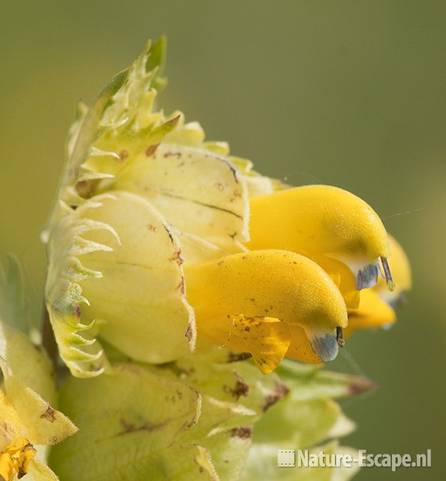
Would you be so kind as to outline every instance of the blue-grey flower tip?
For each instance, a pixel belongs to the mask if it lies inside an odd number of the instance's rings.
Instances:
[[[336,331],[330,332],[327,331],[323,332],[311,332],[310,338],[310,342],[314,351],[320,358],[324,362],[328,362],[333,360],[337,357],[339,349],[338,337]]]
[[[377,282],[379,271],[377,264],[368,264],[358,271],[356,281],[356,286],[358,290],[361,290],[367,288],[373,287]]]

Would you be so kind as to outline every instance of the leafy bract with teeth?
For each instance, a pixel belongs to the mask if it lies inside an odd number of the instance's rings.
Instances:
[[[297,363],[289,360],[285,360],[278,369],[281,379],[289,386],[290,392],[290,396],[297,401],[304,401],[318,399],[332,399],[361,394],[374,388],[374,384],[368,379],[362,376],[341,373],[329,371],[325,369],[320,365],[313,365]]]
[[[51,364],[42,352],[28,340],[24,334],[5,324],[0,322],[0,368],[3,375],[3,384],[0,390],[0,417],[2,421],[0,427],[0,475],[5,479],[13,479],[17,474],[30,472],[35,480],[53,481],[58,479],[53,473],[36,455],[37,445],[46,446],[55,444],[75,433],[77,429],[67,417],[55,408],[56,393]]]
[[[93,195],[113,190],[127,190],[147,198],[160,212],[171,226],[177,231],[184,246],[186,263],[198,261],[202,256],[215,257],[242,249],[241,242],[248,240],[248,193],[245,181],[230,160],[227,143],[219,142],[205,142],[203,131],[197,122],[185,123],[183,115],[177,112],[167,118],[162,111],[154,111],[153,106],[160,83],[158,79],[159,63],[163,59],[164,40],[149,46],[131,67],[117,76],[99,97],[94,107],[84,115],[79,116],[71,130],[68,145],[68,166],[59,197],[68,205],[77,206]],[[53,222],[58,217],[53,215]]]
[[[196,351],[192,354],[176,361],[173,369],[183,381],[188,383],[205,396],[212,397],[230,405],[232,403],[240,404],[258,419],[266,410],[284,397],[289,392],[286,384],[274,373],[266,375],[261,374],[255,364],[248,361],[249,355],[237,353],[229,350],[206,345],[199,344]]]
[[[192,481],[198,480],[233,481],[241,479],[250,445],[253,427],[265,412],[288,395],[288,387],[274,374],[263,376],[255,366],[233,352],[209,346],[199,346],[196,352],[162,367],[151,367],[128,363],[118,363],[104,376],[87,380],[69,379],[62,389],[61,406],[80,427],[80,433],[52,450],[50,464],[64,480],[116,479],[147,480],[145,479]],[[82,473],[75,469],[83,465]],[[94,448],[95,456],[90,455]]]
[[[185,354],[194,345],[195,333],[192,313],[184,297],[184,284],[180,263],[185,262],[191,264],[245,249],[241,244],[248,239],[248,194],[246,184],[228,157],[228,148],[225,143],[205,141],[203,132],[198,123],[185,123],[182,114],[176,113],[167,118],[161,111],[154,111],[153,106],[159,84],[157,78],[164,45],[162,41],[147,48],[130,68],[118,75],[100,95],[92,109],[80,108],[78,117],[71,130],[67,147],[68,164],[60,192],[58,205],[43,236],[48,245],[50,264],[46,292],[48,309],[62,357],[74,375],[85,377],[101,374],[108,364],[96,338],[98,334],[134,359],[147,362],[166,362]],[[134,215],[127,216],[121,207],[122,220],[115,213],[111,220],[102,216],[109,210],[95,204],[104,204],[104,194],[129,200],[146,212],[148,219],[144,227]],[[118,265],[116,261],[125,252],[128,258],[136,244],[139,255]],[[136,233],[147,241],[139,244],[129,236],[124,240],[125,231]],[[143,266],[155,268],[152,276],[147,268],[143,274]],[[141,292],[147,303],[139,303]],[[121,244],[112,238],[117,232]],[[164,279],[164,271],[173,275]],[[122,222],[120,232],[115,222]],[[171,240],[166,244],[166,232]],[[170,248],[176,250],[167,255]]]
[[[238,430],[239,423],[250,423],[254,412],[234,403],[224,402],[207,395],[200,395],[194,387],[167,368],[154,368],[133,364],[125,363],[115,365],[108,375],[84,381],[70,379],[62,389],[61,404],[66,411],[79,425],[80,433],[51,451],[50,464],[65,481],[76,479],[77,481],[95,479],[144,481],[148,479],[209,480],[233,481],[239,477],[233,474],[240,471],[251,439]],[[76,468],[80,465],[84,466],[81,472]],[[94,446],[95,456],[90,456]]]
[[[300,449],[306,447],[315,445],[330,437],[350,434],[354,429],[354,424],[343,415],[339,406],[335,401],[328,399],[317,399],[305,401],[296,401],[289,395],[283,401],[272,407],[270,411],[263,416],[255,426],[253,442],[272,445],[285,449],[291,447]]]
[[[285,376],[284,380],[289,389],[287,395],[279,402],[270,408],[253,428],[253,444],[249,453],[247,467],[241,479],[245,481],[277,481],[281,480],[292,481],[329,481],[348,480],[357,472],[358,468],[306,467],[285,470],[277,468],[277,459],[278,449],[305,449],[311,454],[323,453],[328,454],[350,454],[354,458],[358,456],[355,450],[339,446],[336,438],[348,435],[356,427],[342,412],[339,405],[329,398],[354,394],[355,388],[361,385],[364,390],[370,388],[370,383],[356,376],[332,373],[313,366],[306,366],[287,361],[280,370]],[[319,445],[328,441],[328,445]]]
[[[186,354],[194,347],[195,329],[193,313],[185,298],[181,248],[174,235],[156,209],[142,197],[124,192],[115,192],[94,197],[61,219],[54,228],[49,243],[50,261],[46,295],[48,309],[61,355],[73,374],[84,378],[102,373],[107,364],[103,351],[95,337],[99,335],[134,359],[146,362],[159,363],[171,361]]]

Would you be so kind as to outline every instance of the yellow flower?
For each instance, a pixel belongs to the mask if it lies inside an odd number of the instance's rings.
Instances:
[[[394,299],[411,284],[407,258],[394,239],[389,237],[379,217],[368,204],[347,191],[329,186],[306,186],[282,190],[251,198],[250,239],[247,246],[252,252],[226,258],[186,270],[188,297],[196,312],[198,333],[218,344],[227,346],[235,350],[245,350],[253,355],[256,362],[265,373],[274,369],[284,356],[309,363],[318,363],[334,359],[343,340],[342,330],[346,328],[346,335],[359,328],[369,328],[391,324],[395,319],[394,310],[381,298]],[[343,298],[342,307],[349,312],[348,326],[337,317],[339,323],[330,325],[330,317],[324,309],[326,305],[340,299],[339,292]],[[298,252],[300,259],[306,259],[306,270],[300,262],[290,283],[298,292],[280,283],[290,276],[290,266],[277,260]],[[322,269],[332,278],[328,288],[325,292],[309,291],[320,284],[314,280]],[[388,287],[394,288],[388,261],[389,256],[395,268],[397,287],[392,293]],[[313,314],[316,305],[325,323],[317,324]],[[300,308],[291,315],[281,309],[297,304]],[[380,260],[386,282],[378,278]],[[264,269],[265,260],[269,262],[270,270]],[[324,331],[318,331],[323,324]]]
[[[198,333],[217,344],[221,344],[237,351],[247,351],[252,354],[257,364],[263,372],[271,372],[288,352],[291,357],[303,360],[328,361],[335,358],[338,350],[337,330],[347,326],[347,312],[345,303],[340,292],[328,274],[312,260],[289,251],[268,249],[230,255],[221,259],[188,268],[186,274],[188,298],[195,311]],[[309,340],[312,350],[300,344],[305,337]]]
[[[389,237],[377,213],[367,203],[345,190],[330,186],[289,187],[253,171],[251,162],[230,155],[226,142],[206,142],[204,132],[196,122],[186,123],[180,111],[166,117],[162,111],[154,111],[163,41],[148,47],[133,65],[114,79],[90,110],[83,109],[69,134],[67,171],[60,190],[59,201],[44,237],[48,245],[49,267],[46,289],[47,307],[62,357],[73,374],[80,377],[97,376],[109,367],[100,338],[138,362],[169,363],[194,350],[197,338],[241,352],[250,352],[264,373],[273,370],[284,356],[313,363],[335,359],[348,321],[348,312],[364,308],[366,299],[360,304],[360,291],[375,286],[381,264],[389,289],[394,286],[389,267]]]
[[[17,438],[7,446],[4,449],[0,454],[0,477],[5,481],[14,481],[16,474],[19,479],[28,472],[31,463],[34,458],[36,452],[34,448],[26,438],[21,438]]]
[[[313,185],[286,189],[251,199],[250,235],[251,239],[247,245],[251,249],[279,248],[296,252],[323,263],[328,259],[335,259],[348,266],[356,278],[357,289],[369,288],[376,283],[378,276],[378,261],[383,264],[387,282],[391,285],[392,279],[387,264],[389,250],[387,233],[377,213],[366,203],[358,197],[340,188],[324,185]],[[333,274],[345,276],[344,272],[327,265],[328,269],[334,268]]]
[[[3,376],[3,385],[0,391],[0,480],[12,481],[30,472],[36,480],[47,481],[57,481],[57,477],[48,467],[43,459],[47,446],[53,445],[76,432],[76,428],[70,420],[59,411],[53,407],[56,395],[54,382],[51,376],[51,366],[49,360],[20,332],[0,322],[0,366]]]

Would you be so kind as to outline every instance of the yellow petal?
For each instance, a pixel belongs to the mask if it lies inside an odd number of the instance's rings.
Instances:
[[[285,249],[300,253],[314,259],[321,255],[331,257],[346,263],[356,275],[363,268],[371,264],[375,265],[380,257],[388,258],[388,240],[386,231],[377,213],[366,203],[355,195],[337,187],[321,185],[314,185],[287,189],[268,195],[252,198],[250,202],[251,209],[250,230],[251,241],[247,244],[250,249]]]
[[[389,248],[390,252],[389,257],[389,263],[395,285],[395,289],[390,292],[386,287],[386,285],[383,279],[379,280],[375,288],[382,298],[391,305],[395,304],[403,293],[409,291],[412,286],[412,277],[410,263],[405,251],[395,238],[389,235]]]
[[[304,330],[301,326],[295,325],[289,325],[290,339],[290,344],[287,352],[286,357],[294,360],[312,364],[318,364],[322,362],[319,355],[315,353]]]
[[[0,428],[0,443],[11,441],[17,436],[24,436],[34,444],[50,445],[58,442],[75,433],[77,429],[65,415],[53,407],[55,400],[55,387],[52,375],[52,368],[50,363],[45,357],[27,338],[24,334],[0,322],[0,368],[3,375],[3,387],[5,395],[1,396],[0,409],[0,417],[3,422]]]
[[[360,303],[358,308],[349,311],[349,324],[345,332],[347,336],[357,329],[370,328],[377,328],[390,325],[395,322],[396,318],[394,310],[384,301],[380,297],[373,289],[364,289],[360,295]]]
[[[0,454],[0,479],[3,481],[14,481],[16,477],[20,478],[26,474],[31,461],[35,455],[36,451],[26,438],[17,438],[4,449]]]
[[[359,304],[359,292],[357,289],[355,277],[350,269],[343,263],[334,259],[324,256],[315,256],[314,260],[328,273],[335,283],[343,296],[348,308],[356,308]]]
[[[230,330],[226,346],[238,352],[247,352],[251,353],[257,366],[265,374],[272,372],[280,363],[287,352],[290,342],[290,333],[287,325],[278,319],[267,317],[245,317],[241,315],[234,318],[232,322],[232,329]]]

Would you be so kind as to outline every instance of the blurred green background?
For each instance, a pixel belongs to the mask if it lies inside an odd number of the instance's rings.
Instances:
[[[0,251],[12,251],[21,256],[32,284],[32,299],[37,313],[44,274],[44,252],[38,237],[53,201],[63,162],[65,136],[79,98],[90,102],[102,85],[136,56],[147,38],[166,33],[169,39],[168,74],[171,83],[161,99],[166,111],[181,108],[190,120],[200,120],[210,138],[229,140],[234,153],[255,160],[257,169],[295,184],[327,183],[345,187],[371,203],[382,216],[389,231],[399,238],[412,260],[415,280],[409,303],[400,314],[400,323],[389,332],[359,334],[351,341],[337,366],[368,375],[381,387],[373,393],[344,403],[346,411],[360,426],[347,442],[373,452],[415,453],[433,449],[433,467],[430,471],[410,470],[363,470],[357,480],[446,480],[446,465],[442,450],[446,445],[445,376],[446,321],[445,317],[446,155],[446,1],[384,0],[204,1],[145,0],[69,2],[43,1],[2,3],[0,102],[0,175]]]

